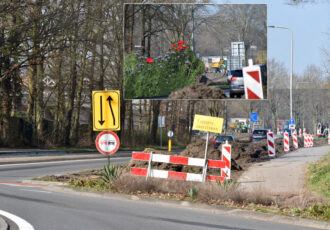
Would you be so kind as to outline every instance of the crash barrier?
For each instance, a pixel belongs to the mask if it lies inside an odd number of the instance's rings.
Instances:
[[[304,137],[304,147],[313,147],[313,142],[314,136],[310,134],[305,134]]]
[[[202,182],[205,181],[216,182],[221,181],[222,184],[225,179],[230,179],[231,145],[225,144],[224,143],[223,148],[228,152],[223,152],[223,160],[206,160],[202,158],[196,158],[176,156],[149,153],[139,152],[132,152],[132,160],[137,160],[148,161],[148,168],[139,168],[131,167],[131,175],[142,176],[146,177],[161,178],[167,179],[168,178],[190,181]],[[152,169],[152,162],[177,164],[193,166],[203,167],[203,172],[205,172],[205,178],[203,178],[203,174],[199,174],[180,172],[161,170]],[[221,169],[221,176],[208,175],[206,174],[207,168],[217,168]]]
[[[268,153],[269,157],[275,157],[276,155],[275,148],[275,144],[274,139],[273,132],[268,132],[267,135],[268,149]]]
[[[298,149],[298,144],[297,133],[295,129],[292,135],[293,143],[294,148],[297,149]]]
[[[300,127],[299,130],[299,137],[302,137],[302,131]]]
[[[290,150],[289,145],[289,133],[288,132],[284,132],[283,140],[284,142],[284,151],[289,151]]]

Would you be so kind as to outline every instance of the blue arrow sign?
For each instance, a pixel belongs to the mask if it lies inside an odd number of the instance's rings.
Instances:
[[[291,125],[295,124],[294,118],[293,120],[292,117],[289,121],[289,125]]]
[[[257,122],[258,120],[257,112],[253,113],[250,113],[250,121],[253,122]]]

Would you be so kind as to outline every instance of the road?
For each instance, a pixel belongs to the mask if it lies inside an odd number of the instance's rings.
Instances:
[[[201,206],[197,208],[193,205],[188,205],[184,203],[171,203],[154,200],[142,200],[136,197],[76,192],[65,188],[46,187],[42,185],[19,183],[25,179],[53,174],[63,174],[87,169],[100,168],[106,163],[106,159],[84,160],[31,163],[4,165],[0,165],[0,209],[18,216],[30,223],[36,229],[44,230],[87,229],[101,230],[106,229],[128,229],[188,229],[241,229],[245,230],[252,229],[312,229],[294,225],[273,222],[273,217],[266,217],[261,214],[239,215],[230,209],[219,209]],[[128,162],[129,158],[116,158],[111,161],[115,164],[122,164]]]

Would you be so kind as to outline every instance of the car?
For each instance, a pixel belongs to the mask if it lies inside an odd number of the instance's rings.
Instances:
[[[235,137],[232,135],[219,135],[215,137],[214,144],[214,148],[216,149],[222,144],[226,142],[226,141],[231,142],[235,140]]]
[[[231,98],[236,97],[242,97],[240,96],[244,95],[244,83],[242,67],[238,69],[234,70],[231,70],[228,76],[227,81],[229,81],[229,93]]]
[[[256,142],[260,141],[264,139],[267,139],[267,134],[269,130],[267,129],[257,129],[253,130],[251,137],[250,136],[251,142]]]

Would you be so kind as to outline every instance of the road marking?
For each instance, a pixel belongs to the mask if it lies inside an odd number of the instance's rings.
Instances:
[[[103,158],[99,159],[89,159],[73,160],[69,160],[55,161],[39,162],[27,163],[9,164],[0,165],[0,167],[16,166],[29,165],[47,164],[57,164],[67,162],[65,163],[75,162],[96,161],[106,160],[108,158]],[[119,157],[115,158],[111,158],[111,160],[128,159],[132,158],[130,157]]]
[[[12,182],[4,181],[0,181],[0,185],[2,184],[12,186],[27,187],[44,187],[48,185],[38,184],[33,184],[18,182]]]
[[[41,193],[45,193],[49,194],[53,192],[45,191],[36,190],[28,189],[19,189],[23,191],[37,192]]]
[[[5,211],[1,210],[0,211],[0,215],[2,215],[14,222],[18,227],[19,230],[34,230],[34,227],[29,223],[23,219],[15,215]]]

